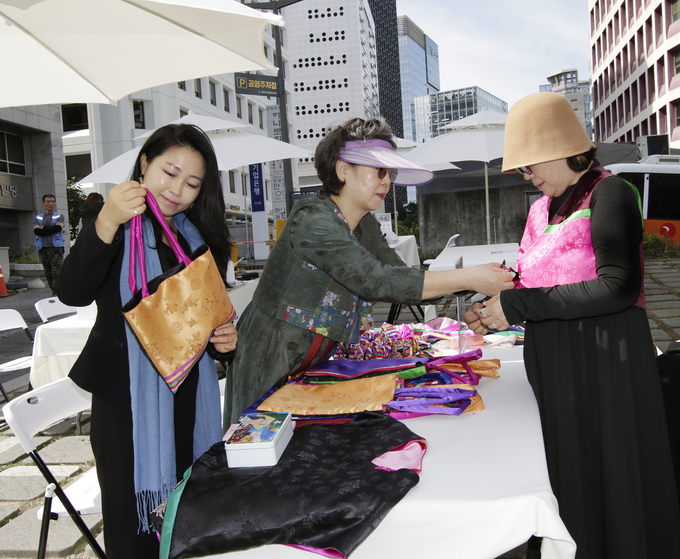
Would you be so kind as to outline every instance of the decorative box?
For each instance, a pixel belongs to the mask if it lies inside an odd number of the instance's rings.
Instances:
[[[276,465],[293,435],[294,426],[291,414],[287,412],[262,412],[249,414],[242,417],[238,425],[232,426],[225,436],[225,447],[227,460],[229,468],[244,467],[269,466]]]

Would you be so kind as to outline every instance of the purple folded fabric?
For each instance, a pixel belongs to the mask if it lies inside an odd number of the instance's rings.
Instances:
[[[375,372],[385,372],[394,371],[411,368],[417,364],[427,362],[428,358],[394,358],[392,359],[376,359],[361,361],[337,360],[333,360],[314,366],[306,371],[304,375],[323,376],[330,376],[342,378],[354,378]]]

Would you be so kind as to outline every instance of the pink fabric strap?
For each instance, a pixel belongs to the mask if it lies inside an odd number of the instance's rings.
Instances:
[[[137,291],[135,270],[137,260],[139,263],[141,288],[143,297],[149,296],[146,274],[142,221],[142,215],[135,215],[131,220],[130,232],[131,244],[130,251],[128,283],[133,294]],[[175,236],[172,232],[153,194],[146,190],[146,201],[152,213],[160,224],[169,243],[179,263],[184,263],[186,267],[191,263],[191,259],[185,254]]]

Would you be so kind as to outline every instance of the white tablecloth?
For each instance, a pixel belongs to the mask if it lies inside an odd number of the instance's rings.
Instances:
[[[397,241],[389,243],[389,246],[399,252],[406,264],[410,267],[420,268],[420,261],[415,236],[411,235],[406,235],[404,236],[399,236]]]
[[[522,347],[511,349],[486,349],[484,358],[500,358],[503,362],[500,379],[482,379],[479,389],[486,406],[485,410],[456,417],[430,416],[405,421],[411,430],[427,439],[429,444],[419,483],[394,508],[377,528],[352,554],[351,559],[372,559],[384,557],[392,559],[439,558],[492,559],[522,544],[532,535],[543,536],[542,559],[574,559],[575,545],[558,514],[557,504],[550,488],[538,411],[533,393],[527,381],[522,358]],[[285,546],[275,545],[211,557],[227,559],[309,559],[315,556],[307,552]],[[228,504],[228,494],[215,496]]]
[[[67,376],[70,370],[84,346],[94,323],[94,319],[80,319],[77,314],[60,320],[40,325],[36,330],[34,338],[31,372],[29,378],[32,386],[37,387]]]
[[[519,247],[519,243],[507,243],[503,244],[480,245],[466,246],[457,246],[446,248],[441,252],[429,267],[430,271],[438,271],[454,269],[459,258],[463,257],[463,267],[470,267],[485,264],[491,262],[496,262],[501,263],[505,260],[507,266],[516,269],[516,263]]]

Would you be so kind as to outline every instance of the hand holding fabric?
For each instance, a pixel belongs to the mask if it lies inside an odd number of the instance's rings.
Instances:
[[[483,308],[479,311],[480,319],[483,325],[488,328],[491,327],[497,330],[505,330],[510,326],[505,316],[501,303],[499,294],[498,294],[483,303]]]
[[[227,353],[235,350],[237,343],[237,331],[233,323],[229,322],[218,326],[214,331],[212,336],[209,341],[214,345],[215,349],[221,353]]]
[[[488,296],[494,296],[504,290],[514,288],[514,286],[512,274],[502,268],[500,264],[496,263],[491,263],[486,265],[476,266],[469,269],[472,275],[472,285],[475,290]]]
[[[127,222],[136,215],[141,214],[146,210],[146,190],[137,181],[125,181],[112,189],[107,196],[106,200],[102,209],[96,220],[96,227],[98,235],[103,242],[111,243],[119,226]]]
[[[468,310],[463,317],[469,328],[476,334],[484,335],[488,332],[488,328],[482,323],[481,316],[481,310],[485,307],[480,303],[474,303]]]

